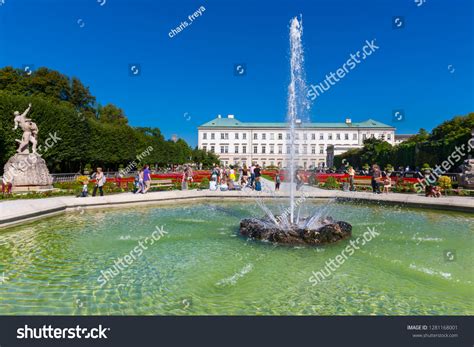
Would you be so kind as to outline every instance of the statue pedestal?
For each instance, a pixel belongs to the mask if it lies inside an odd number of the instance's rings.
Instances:
[[[3,176],[7,179],[7,181],[12,183],[12,192],[46,191],[53,189],[52,185],[53,179],[49,172],[44,159],[42,159],[40,155],[35,153],[17,153],[7,161],[4,167],[4,172]]]

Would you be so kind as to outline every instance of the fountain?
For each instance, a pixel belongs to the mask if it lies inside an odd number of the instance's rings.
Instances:
[[[305,200],[305,195],[298,207],[298,211],[295,217],[296,204],[295,199],[295,173],[297,168],[296,157],[296,127],[304,117],[309,107],[308,103],[304,69],[304,58],[302,40],[303,29],[302,20],[295,17],[290,21],[290,83],[288,89],[288,113],[287,117],[290,149],[288,164],[289,168],[289,208],[284,210],[280,215],[275,215],[265,205],[261,199],[257,199],[258,206],[267,214],[265,218],[250,218],[241,220],[240,231],[242,235],[258,239],[287,244],[313,244],[313,245],[330,243],[351,237],[352,227],[348,222],[335,221],[330,217],[324,217],[322,211],[315,211],[312,216],[300,218],[301,205]]]

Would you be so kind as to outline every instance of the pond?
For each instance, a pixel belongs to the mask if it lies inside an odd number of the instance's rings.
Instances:
[[[270,315],[472,315],[474,311],[472,295],[474,291],[473,253],[474,217],[470,214],[404,208],[392,206],[340,203],[323,200],[312,201],[305,207],[309,210],[326,207],[330,216],[353,224],[352,242],[370,229],[374,231],[371,240],[359,246],[327,277],[314,285],[309,279],[351,244],[349,240],[322,247],[306,247],[284,246],[247,239],[238,234],[239,219],[261,215],[253,199],[236,202],[205,201],[155,206],[100,210],[87,210],[80,213],[69,213],[0,231],[0,315]],[[277,206],[269,203],[270,209]]]

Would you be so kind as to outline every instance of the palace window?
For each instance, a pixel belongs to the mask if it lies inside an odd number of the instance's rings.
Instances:
[[[283,139],[283,135],[284,134],[280,133],[278,135],[278,140],[282,140]]]
[[[215,151],[215,146],[211,146],[210,148],[210,152],[214,153]]]
[[[245,154],[246,154],[246,145],[243,145],[242,148],[242,153]]]
[[[274,133],[270,133],[270,140],[274,140]]]
[[[262,133],[262,140],[266,140],[266,134],[264,133]]]
[[[316,146],[313,145],[311,148],[311,154],[316,154]]]
[[[203,139],[206,140],[207,138],[207,133],[203,133]]]
[[[350,134],[346,133],[344,135],[345,140],[349,140],[349,135]]]
[[[255,146],[253,148],[253,153],[256,154],[258,153],[258,148],[259,147]]]
[[[211,140],[214,140],[215,138],[215,133],[211,133]]]
[[[234,149],[234,153],[239,153],[239,147],[237,144]]]
[[[322,140],[324,140],[324,134],[322,133],[320,133],[319,139]]]
[[[263,145],[262,148],[262,152],[260,153],[265,154],[266,152],[266,146]]]
[[[259,139],[258,138],[258,134],[256,133],[252,134],[254,135],[253,138],[255,140]]]
[[[336,135],[336,139],[339,140],[341,139],[340,133],[337,133]]]
[[[353,140],[357,140],[357,133],[354,133],[353,136]]]
[[[317,134],[313,133],[311,135],[311,140],[315,140],[316,139],[316,135]]]
[[[246,133],[243,133],[242,135],[242,139],[245,140],[246,140]]]
[[[234,135],[234,139],[239,139],[239,133],[235,133]]]
[[[270,145],[270,154],[274,154],[274,145]]]

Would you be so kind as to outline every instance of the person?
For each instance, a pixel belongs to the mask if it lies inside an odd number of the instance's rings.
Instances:
[[[233,180],[229,177],[227,180],[228,190],[236,190]]]
[[[241,184],[244,188],[245,185],[247,185],[248,179],[248,170],[246,164],[244,164],[242,170],[241,180]]]
[[[134,188],[133,193],[136,193],[140,188],[140,170],[137,170],[134,179]]]
[[[2,194],[11,194],[12,186],[12,182],[8,180],[5,174],[4,174],[2,178]]]
[[[255,178],[255,191],[261,191],[262,189],[261,183],[260,176],[256,177]]]
[[[384,179],[383,184],[383,191],[388,194],[391,187],[391,179],[389,174],[387,174]]]
[[[183,190],[187,190],[188,186],[188,167],[187,164],[184,168],[181,183],[182,187],[180,188]]]
[[[223,179],[224,168],[219,166],[217,166],[218,172],[218,177],[217,184],[219,185],[223,183],[222,179]]]
[[[230,180],[234,181],[236,180],[235,171],[233,167],[234,166],[231,166],[229,172],[229,176]]]
[[[255,171],[254,173],[255,167],[253,163],[252,163],[250,167],[250,175],[249,186],[253,189],[255,178]]]
[[[433,197],[437,198],[441,197],[441,190],[439,186],[436,186],[429,184],[425,187],[425,196],[428,197]]]
[[[229,190],[229,188],[225,180],[222,180],[220,185],[220,189],[221,191],[225,191]]]
[[[189,183],[193,183],[193,171],[191,166],[189,164],[187,167],[187,180]]]
[[[144,193],[145,188],[144,181],[144,169],[142,168],[138,171],[137,176],[137,183],[138,181],[137,189],[135,192],[135,194]]]
[[[148,193],[146,192],[150,189],[151,183],[151,176],[149,168],[149,165],[145,165],[143,171],[143,181],[144,187],[143,194]]]
[[[380,186],[381,172],[379,167],[377,164],[373,164],[372,167],[372,174],[371,183],[374,195],[375,194],[379,194],[380,192]]]
[[[219,175],[218,168],[215,166],[214,165],[212,172],[211,171],[211,176],[210,181],[215,181],[217,186],[218,177]]]
[[[353,167],[351,166],[349,166],[348,171],[349,179],[350,189],[351,191],[355,191],[354,180],[355,175],[355,171]]]
[[[103,187],[106,181],[105,175],[104,174],[101,167],[97,167],[97,170],[94,176],[96,181],[94,187],[92,196],[95,197],[97,192],[97,188],[99,190],[100,196],[103,196]]]
[[[88,179],[85,179],[82,183],[83,185],[80,197],[87,197],[88,195],[88,183],[89,183]]]
[[[217,184],[217,176],[214,172],[211,176],[211,179],[209,183],[209,190],[214,191],[216,191],[218,189]]]
[[[259,165],[257,163],[254,169],[254,177],[256,181],[258,177],[259,182],[260,180],[261,174],[261,170]]]
[[[275,176],[275,191],[279,191],[281,182],[281,179],[279,171],[278,171]]]
[[[297,192],[301,187],[303,184],[303,180],[299,172],[298,171],[297,169],[295,173],[296,187]]]
[[[410,171],[410,167],[408,164],[405,169],[405,172],[409,172]]]

